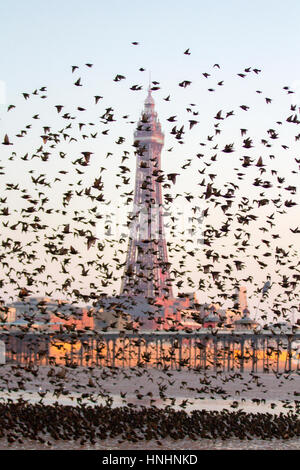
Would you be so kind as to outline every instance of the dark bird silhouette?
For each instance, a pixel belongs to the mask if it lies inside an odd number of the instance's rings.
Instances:
[[[8,136],[9,135],[5,134],[4,139],[2,143],[4,145],[13,145],[10,141]]]

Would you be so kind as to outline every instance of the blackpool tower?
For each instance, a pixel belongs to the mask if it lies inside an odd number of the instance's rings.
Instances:
[[[161,153],[164,142],[164,136],[155,110],[154,101],[149,87],[148,95],[145,101],[143,110],[134,135],[134,143],[136,159],[136,176],[133,211],[130,217],[130,226],[129,241],[125,269],[120,294],[132,297],[141,296],[150,299],[164,298],[169,299],[173,298],[172,288],[170,276],[166,242],[164,232],[162,196],[161,185],[164,178],[161,169]]]

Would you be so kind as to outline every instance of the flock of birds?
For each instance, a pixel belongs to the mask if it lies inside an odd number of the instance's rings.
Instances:
[[[7,405],[0,404],[1,418],[1,424],[0,437],[7,435],[8,442],[12,445],[17,443],[22,444],[26,438],[46,446],[55,446],[56,441],[64,441],[73,442],[80,446],[95,445],[99,440],[112,439],[117,439],[118,443],[126,442],[133,443],[144,441],[155,440],[158,446],[163,446],[163,438],[170,438],[178,440],[187,438],[195,441],[201,439],[220,439],[224,440],[234,438],[245,440],[260,439],[264,440],[273,438],[286,439],[299,436],[300,432],[299,421],[295,424],[296,416],[291,413],[286,416],[281,414],[277,415],[257,413],[247,413],[240,411],[216,411],[196,410],[189,414],[184,411],[143,407],[137,411],[129,407],[111,408],[102,406],[86,407],[31,405],[21,400],[20,402]]]
[[[82,117],[89,106],[76,105],[76,115],[63,104],[54,104],[58,121],[56,129],[45,121],[40,126],[41,116],[38,108],[31,121],[14,135],[4,134],[2,144],[8,151],[1,156],[0,174],[2,187],[0,202],[1,246],[0,260],[2,271],[0,286],[3,299],[2,313],[8,313],[7,300],[24,300],[41,292],[50,297],[59,294],[61,298],[68,298],[71,309],[81,303],[92,303],[94,317],[100,316],[98,300],[109,292],[117,296],[116,284],[124,272],[127,237],[114,238],[107,236],[100,241],[95,232],[97,223],[105,219],[98,206],[110,208],[106,187],[106,175],[112,179],[111,169],[116,164],[114,152],[110,150],[95,161],[93,147],[86,143],[108,138],[119,118],[113,107],[100,108],[104,97],[97,93],[92,97],[93,103],[101,112],[97,122],[86,122]],[[268,297],[268,292],[253,273],[240,277],[248,263],[254,263],[255,269],[271,275],[276,294],[270,309],[274,319],[291,320],[291,309],[299,310],[300,261],[297,246],[300,229],[296,222],[288,228],[289,236],[295,237],[295,244],[287,245],[276,223],[297,205],[293,197],[298,189],[272,165],[290,149],[286,142],[279,144],[280,130],[286,123],[294,129],[300,122],[296,105],[291,105],[284,118],[274,119],[274,124],[257,144],[264,148],[267,156],[253,155],[255,140],[244,127],[240,129],[241,142],[221,144],[218,140],[222,134],[222,125],[238,112],[248,112],[252,105],[242,103],[237,110],[219,110],[213,118],[212,134],[198,144],[201,150],[194,156],[185,160],[177,171],[167,172],[161,170],[152,175],[162,184],[164,202],[169,209],[180,199],[191,209],[192,223],[188,239],[181,242],[178,230],[178,214],[172,214],[168,227],[175,241],[167,243],[170,260],[174,258],[170,270],[172,281],[179,291],[187,288],[210,292],[209,301],[222,303],[234,299],[233,291],[241,282],[253,285],[253,298]],[[9,428],[8,440],[22,439],[19,434],[43,441],[38,433],[45,429],[53,438],[91,440],[122,434],[128,440],[187,436],[191,437],[226,438],[233,436],[250,439],[248,432],[261,438],[300,435],[299,424],[294,416],[255,415],[238,412],[222,413],[201,411],[190,414],[150,407],[141,411],[126,407],[118,409],[32,405],[21,402],[1,406],[1,429]],[[172,145],[166,152],[181,150],[198,127],[200,119],[195,102],[186,105],[186,123],[181,123],[177,114],[167,118],[166,126],[172,126],[167,138]],[[124,207],[132,205],[134,196],[131,177],[130,156],[124,136],[118,136],[112,145],[124,149],[119,157],[116,190]],[[232,169],[232,181],[217,183],[218,175],[213,169],[218,162],[236,152],[239,156],[237,166]],[[175,193],[178,180],[190,171],[198,180],[199,194],[193,192]],[[216,63],[209,72],[202,72],[203,81],[215,80],[215,85],[209,84],[207,89],[210,94],[225,86],[225,81],[213,75],[223,67]],[[22,327],[24,334],[31,328],[36,311],[48,322],[46,302],[40,301],[28,319],[28,325]],[[47,86],[42,86],[32,92],[22,92],[25,103],[37,98],[47,101]],[[73,64],[71,74],[78,74],[71,84],[76,89],[85,86],[82,67]],[[24,142],[36,128],[38,145],[24,153]],[[251,75],[258,76],[262,71],[255,67],[248,67],[236,74],[242,81]],[[287,164],[292,177],[299,175],[300,157],[296,155]],[[201,249],[195,242],[192,234],[202,220],[203,236]],[[152,130],[144,116],[138,123],[140,130]],[[153,94],[162,89],[158,81],[151,81],[150,88]],[[126,113],[120,120],[136,126],[137,122]],[[192,85],[192,81],[185,79],[177,85],[184,90]],[[197,266],[198,286],[190,270],[192,262]],[[117,83],[126,81],[126,77],[119,72],[112,80]],[[133,93],[143,90],[142,84],[133,84],[129,88]],[[120,314],[122,302],[114,312],[113,325]],[[126,331],[134,330],[137,323],[127,321]],[[15,104],[7,106],[7,113],[18,112]],[[12,164],[15,169],[11,183],[7,178]],[[142,148],[134,148],[137,158],[143,154]],[[265,105],[272,105],[272,98],[264,96]],[[291,95],[294,91],[285,85],[284,94]],[[261,319],[267,323],[267,314],[262,309]],[[163,98],[165,103],[172,101],[171,93]],[[55,217],[67,222],[55,226]],[[86,63],[83,67],[90,71],[94,64]],[[296,132],[293,139],[297,143],[300,137]],[[104,227],[109,235],[110,226],[108,222]],[[190,56],[192,52],[188,48],[183,55]],[[280,149],[270,150],[275,142]],[[61,307],[58,303],[56,314],[60,315]],[[108,380],[114,372],[107,369]],[[257,191],[252,199],[252,191]]]

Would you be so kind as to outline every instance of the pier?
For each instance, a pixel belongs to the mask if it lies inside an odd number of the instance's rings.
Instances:
[[[202,329],[196,332],[188,333],[181,331],[169,331],[129,333],[121,333],[117,331],[105,332],[90,331],[81,333],[75,332],[68,334],[56,332],[45,332],[0,331],[0,338],[2,349],[2,363],[11,363],[43,365],[52,365],[110,367],[145,367],[176,370],[187,369],[199,370],[238,371],[266,372],[271,371],[283,372],[300,371],[299,347],[300,339],[300,332],[289,334],[274,334],[268,331],[257,333],[250,331],[230,331],[218,330],[214,331]]]

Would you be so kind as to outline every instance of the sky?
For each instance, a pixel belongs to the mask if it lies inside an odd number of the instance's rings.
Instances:
[[[135,67],[138,62],[152,70],[153,77],[157,74],[170,76],[182,66],[181,52],[190,47],[194,58],[192,68],[200,70],[213,61],[228,65],[235,69],[250,63],[264,68],[264,73],[273,80],[293,82],[300,79],[300,65],[297,59],[299,44],[299,29],[298,22],[300,6],[298,1],[259,1],[243,2],[234,0],[209,2],[191,0],[186,6],[178,0],[153,1],[148,4],[133,0],[126,2],[115,0],[109,2],[88,0],[84,1],[54,1],[48,4],[30,0],[26,2],[13,0],[1,2],[1,40],[3,48],[1,63],[1,80],[6,83],[8,98],[24,88],[45,82],[58,85],[66,80],[68,63],[90,61],[100,65],[98,82],[113,70],[117,72],[125,68]],[[131,41],[138,41],[143,47],[134,49],[130,46]]]
[[[83,122],[98,118],[105,106],[113,106],[119,121],[110,132],[110,137],[61,147],[71,151],[73,157],[90,148],[95,154],[86,173],[87,180],[92,181],[107,152],[111,150],[122,155],[115,143],[119,135],[126,138],[125,148],[132,152],[134,125],[122,120],[122,115],[129,114],[131,122],[136,122],[142,109],[151,71],[151,80],[157,80],[162,88],[154,94],[156,106],[165,134],[165,150],[162,157],[164,167],[169,171],[176,171],[193,154],[199,150],[199,141],[205,141],[213,128],[215,115],[221,108],[227,111],[238,108],[240,104],[250,104],[250,113],[239,110],[236,116],[224,123],[225,131],[219,141],[224,145],[240,139],[240,127],[245,127],[259,140],[266,137],[266,129],[273,127],[275,118],[285,120],[291,104],[300,106],[299,28],[300,5],[298,1],[213,1],[190,0],[186,5],[177,0],[154,1],[146,3],[133,0],[123,1],[53,1],[47,4],[39,1],[2,1],[0,8],[0,34],[2,49],[0,76],[0,135],[7,133],[14,142],[16,151],[25,154],[29,149],[38,147],[42,124],[59,125],[54,105],[61,104],[72,113],[77,111],[73,104],[89,106]],[[187,122],[186,105],[195,102],[200,122],[190,133],[186,146],[177,146],[169,155],[166,150],[174,144],[169,134],[174,124],[165,121],[171,115],[179,116],[177,121]],[[288,153],[277,147],[277,170],[284,173],[296,168],[293,157],[299,157],[299,146],[294,140]],[[113,156],[105,173],[107,197],[116,206],[121,202],[115,189],[117,161]],[[40,128],[29,133],[25,140],[11,137],[38,112],[41,116]],[[23,166],[7,162],[7,174],[30,187]],[[177,192],[196,192],[198,180],[191,181],[191,172],[179,178]],[[232,175],[232,165],[222,159],[217,166],[217,179],[229,181]],[[26,103],[21,93],[32,91],[43,86],[47,87],[47,100],[32,98]],[[296,207],[286,225],[286,237],[299,248],[299,243],[290,233],[287,227],[294,224],[298,213]],[[256,68],[262,71],[257,75],[252,73],[244,80],[236,75],[247,67]],[[295,127],[291,131],[285,127],[282,131],[283,141],[290,143]],[[47,165],[47,176],[54,178],[57,168],[56,163]],[[95,94],[104,95],[98,109],[94,107],[93,98]],[[183,89],[177,85],[184,80],[192,80],[191,86]],[[142,85],[142,91],[133,92],[128,88],[134,84]],[[45,168],[36,159],[34,165],[37,173]],[[79,76],[84,84],[82,88],[72,86]],[[112,80],[118,74],[122,74],[127,78],[119,82]],[[282,90],[287,85],[295,92],[290,96]],[[132,155],[127,165],[134,171],[135,161]],[[298,174],[293,174],[290,184],[297,185]],[[16,109],[8,113],[6,107],[15,103]],[[271,107],[265,103],[265,96],[273,99]],[[79,69],[72,75],[71,65],[78,65]],[[170,104],[162,99],[171,93]],[[224,80],[225,87],[217,86],[219,80]],[[93,63],[93,69],[86,68],[85,63]],[[262,284],[268,273],[260,274]],[[212,75],[207,79],[203,76],[204,71]],[[209,87],[215,88],[214,94],[207,91]],[[190,50],[190,55],[182,54],[186,49]],[[293,200],[300,201],[298,192]],[[256,89],[262,90],[262,96],[256,93]],[[3,159],[8,157],[1,148]],[[64,168],[65,160],[58,162]],[[261,145],[258,151],[265,152]]]

